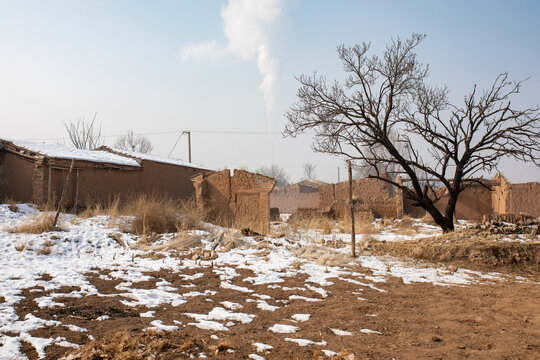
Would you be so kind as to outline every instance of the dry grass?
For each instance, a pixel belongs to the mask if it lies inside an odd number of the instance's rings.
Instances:
[[[81,212],[79,213],[79,217],[84,218],[88,218],[93,217],[99,215],[105,215],[113,217],[117,217],[121,214],[120,211],[120,204],[121,202],[119,197],[116,197],[111,200],[104,203],[97,203],[92,206],[86,208]]]
[[[124,200],[116,197],[104,203],[98,203],[83,210],[79,216],[83,218],[88,218],[100,215],[111,216],[111,226],[118,227],[123,231],[133,233],[141,236],[144,242],[150,243],[155,240],[154,234],[170,233],[199,228],[199,222],[207,219],[207,211],[198,207],[194,200],[177,201],[159,196],[154,194],[150,195],[143,194]],[[128,221],[119,218],[121,216],[131,216],[134,218]]]
[[[8,197],[4,199],[3,203],[8,205],[9,210],[13,212],[18,212],[19,210],[17,204],[13,198],[9,197]]]
[[[200,341],[194,338],[190,339],[186,339],[179,343],[177,340],[171,339],[171,334],[157,331],[136,332],[121,331],[100,339],[93,340],[61,359],[80,360],[113,359],[120,360],[128,360],[162,358],[176,359],[193,358],[201,352],[206,352],[215,356],[219,353],[233,347],[232,343],[226,340],[221,341],[215,345],[209,345],[204,341]]]
[[[371,212],[360,212],[355,214],[355,233],[360,234],[374,234],[378,233],[378,230],[374,223],[374,218]],[[351,233],[351,221],[350,217],[346,217],[343,223],[341,230],[342,233]]]
[[[26,243],[19,243],[15,245],[15,249],[20,252],[23,251],[26,247]]]
[[[428,225],[436,225],[436,224],[433,218],[430,214],[426,212],[426,213],[421,219],[422,222]]]
[[[47,255],[51,254],[52,250],[52,246],[55,245],[51,242],[46,242],[42,245],[44,246],[36,253],[39,255]]]
[[[8,230],[11,233],[41,234],[41,233],[59,230],[53,226],[55,214],[51,212],[45,212],[37,215],[33,217],[24,223],[18,226]]]
[[[335,221],[324,215],[315,214],[310,216],[293,216],[289,219],[288,226],[295,231],[299,229],[313,229],[320,230],[324,234],[331,234],[336,225]]]
[[[397,219],[393,221],[392,227],[393,232],[400,235],[411,235],[415,234],[417,230],[416,230],[414,226],[413,226],[416,222],[414,219],[406,215],[401,218],[402,219]]]

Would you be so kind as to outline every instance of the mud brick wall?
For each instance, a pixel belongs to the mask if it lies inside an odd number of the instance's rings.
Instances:
[[[492,199],[492,191],[483,186],[477,185],[464,190],[460,194],[456,205],[455,216],[458,219],[473,220],[479,221],[484,214],[488,214],[493,212]],[[447,195],[445,195],[436,203],[436,207],[444,214],[444,210],[448,201]]]
[[[32,198],[34,203],[43,203],[47,202],[48,188],[48,183],[49,173],[47,165],[47,160],[41,157],[36,160],[34,164],[34,169],[32,179],[32,185],[33,189]]]
[[[33,182],[34,162],[6,151],[0,151],[0,201],[10,198],[18,202],[31,202],[33,195]]]
[[[365,179],[358,179],[353,181],[353,199],[355,203],[355,207],[360,207],[364,212],[367,208],[372,212],[375,217],[382,217],[393,218],[397,216],[396,203],[396,198],[393,190],[391,186],[383,181],[375,179],[363,178]],[[336,205],[340,204],[336,208],[336,216],[338,212],[345,211],[346,206],[349,196],[349,186],[348,182],[335,183],[334,193]]]
[[[299,208],[319,208],[319,195],[317,189],[306,186],[296,184],[294,185],[284,187],[278,190],[274,190],[270,195],[270,206],[273,208],[279,208],[280,212],[291,213],[295,212]],[[303,192],[304,189],[308,191],[315,190],[312,192]]]
[[[224,219],[231,225],[242,227],[248,227],[255,232],[268,233],[270,229],[270,207],[269,194],[275,184],[275,180],[262,175],[256,174],[241,170],[235,170],[231,178],[229,169],[227,169],[219,172],[198,174],[192,178],[195,190],[197,204],[207,206],[211,212],[210,216],[227,216],[218,220],[222,223]]]
[[[335,184],[324,184],[319,187],[319,209],[322,211],[328,211],[331,209],[335,202]]]
[[[507,194],[506,201],[506,213],[516,213],[523,212],[536,217],[540,217],[540,183],[534,182],[528,182],[530,183],[510,184]]]

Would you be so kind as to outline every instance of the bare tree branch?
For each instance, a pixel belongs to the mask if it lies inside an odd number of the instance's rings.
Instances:
[[[143,136],[136,136],[131,129],[127,131],[127,134],[122,136],[118,138],[114,145],[114,147],[124,150],[137,152],[144,153],[149,153],[153,150],[153,146],[148,138]]]
[[[365,174],[389,183],[402,189],[407,197],[431,214],[436,223],[445,231],[454,230],[453,217],[459,194],[468,187],[480,182],[478,176],[496,168],[502,158],[507,157],[540,165],[540,107],[516,109],[510,101],[518,94],[523,81],[510,82],[506,73],[500,74],[488,90],[481,92],[474,86],[461,105],[449,104],[448,89],[427,86],[428,67],[419,62],[415,49],[426,36],[414,33],[408,40],[394,39],[386,48],[381,57],[369,55],[370,45],[365,43],[348,48],[341,44],[337,50],[347,76],[344,82],[328,83],[325,77],[317,74],[299,76],[298,100],[286,114],[288,121],[283,135],[293,137],[308,130],[314,131],[315,135],[312,146],[315,151],[342,156],[354,160],[364,168]],[[447,189],[448,202],[443,212],[436,208],[437,188],[441,184]],[[410,179],[410,188],[395,181],[398,175]]]
[[[71,142],[76,148],[81,149],[91,150],[103,145],[102,133],[101,126],[97,127],[95,120],[97,116],[97,111],[93,117],[92,121],[89,123],[86,122],[84,118],[77,120],[77,122],[72,122],[68,124],[64,123],[65,128],[68,133],[69,138]]]

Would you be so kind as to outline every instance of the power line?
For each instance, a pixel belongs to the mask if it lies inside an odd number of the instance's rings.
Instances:
[[[235,135],[281,135],[281,132],[255,131],[241,131],[219,130],[189,130],[193,133],[210,134]],[[134,135],[141,136],[164,135],[176,134],[180,134],[184,131],[173,130],[175,131],[144,132],[140,133],[134,133]],[[70,137],[52,137],[48,138],[33,138],[21,139],[24,140],[32,141],[41,140],[68,140]],[[112,134],[110,135],[102,135],[103,138],[111,138],[123,136],[126,134]]]

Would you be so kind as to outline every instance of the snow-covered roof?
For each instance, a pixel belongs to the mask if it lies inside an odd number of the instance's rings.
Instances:
[[[102,146],[100,149],[112,151],[110,152],[115,153],[123,154],[127,156],[139,159],[169,164],[180,166],[188,167],[205,170],[211,170],[210,168],[178,159],[174,159],[166,157],[151,154],[147,154],[133,151],[129,151],[117,148],[110,148],[106,146]]]
[[[101,150],[84,150],[53,144],[20,140],[4,139],[0,139],[0,142],[4,142],[12,144],[17,147],[45,156],[54,158],[71,159],[86,161],[97,163],[103,163],[128,166],[140,167],[140,165],[135,159],[119,155],[109,152]]]

